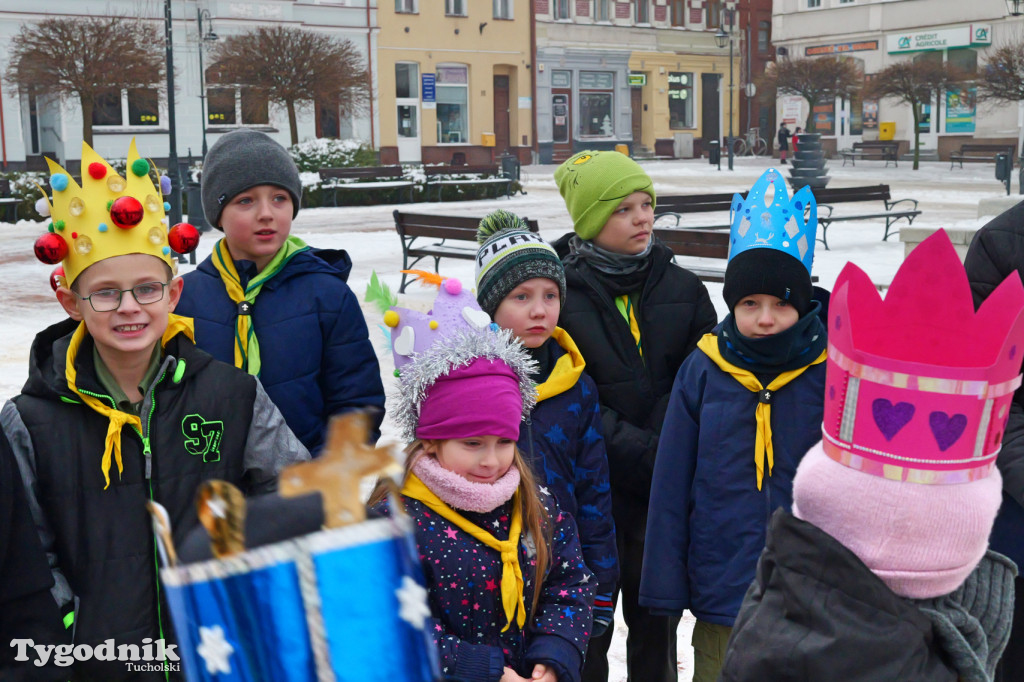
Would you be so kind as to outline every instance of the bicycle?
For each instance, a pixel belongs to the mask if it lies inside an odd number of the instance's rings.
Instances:
[[[746,137],[735,137],[733,140],[733,152],[735,156],[766,156],[768,153],[768,145],[765,139],[759,135],[759,128],[753,127],[747,130]]]

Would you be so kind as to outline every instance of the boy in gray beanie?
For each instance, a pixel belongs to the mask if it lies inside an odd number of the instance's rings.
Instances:
[[[593,634],[605,633],[613,618],[612,594],[619,574],[607,459],[595,383],[584,371],[584,358],[567,332],[556,326],[565,295],[565,273],[556,251],[536,233],[530,231],[527,222],[513,213],[499,209],[485,217],[479,225],[476,276],[478,302],[500,327],[513,331],[540,366],[533,378],[537,383],[538,398],[529,423],[521,424],[517,446],[547,491],[576,519],[585,562],[597,579]]]
[[[357,299],[346,283],[352,264],[345,250],[315,250],[290,233],[292,221],[298,214],[302,189],[298,170],[287,150],[264,133],[242,128],[222,136],[210,150],[204,162],[201,193],[204,213],[211,224],[225,234],[195,271],[184,276],[186,283],[177,312],[194,318],[196,344],[216,358],[259,377],[268,394],[282,412],[290,428],[315,457],[323,445],[326,424],[333,415],[356,409],[369,409],[375,413],[374,439],[383,416],[384,394],[378,364]]]

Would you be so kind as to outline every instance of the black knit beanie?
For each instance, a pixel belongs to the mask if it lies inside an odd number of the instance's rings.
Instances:
[[[201,197],[205,216],[210,225],[220,229],[220,216],[225,205],[242,192],[260,185],[272,185],[280,187],[290,194],[293,204],[293,219],[299,210],[302,189],[297,167],[287,150],[264,133],[244,128],[224,134],[210,149],[203,163],[201,183]]]
[[[724,279],[723,296],[731,313],[743,297],[758,294],[768,294],[789,302],[802,317],[811,309],[813,292],[810,274],[804,265],[794,257],[774,248],[752,248],[738,254],[728,262]]]

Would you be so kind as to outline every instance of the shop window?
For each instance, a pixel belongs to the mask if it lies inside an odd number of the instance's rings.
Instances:
[[[395,13],[417,13],[417,0],[395,0]]]
[[[763,53],[768,52],[770,48],[771,36],[770,29],[771,25],[769,21],[759,21],[758,25],[757,42],[759,52]]]
[[[686,72],[668,72],[668,98],[670,121],[670,128],[674,130],[694,128],[693,85],[693,74]]]
[[[947,63],[958,70],[968,74],[972,75],[977,73],[978,55],[977,51],[969,48],[949,50],[947,54]]]
[[[455,144],[468,142],[468,67],[461,65],[438,65],[436,69],[436,102],[438,137],[439,143]]]
[[[671,25],[681,27],[685,26],[688,9],[686,0],[670,0],[669,4],[670,18]]]
[[[635,23],[640,24],[650,24],[650,0],[635,0]]]
[[[451,16],[466,16],[466,0],[445,0],[446,11],[446,15]]]
[[[154,88],[130,88],[123,90],[112,88],[103,91],[95,100],[92,121],[94,126],[156,126],[160,124],[159,91]]]
[[[610,72],[581,71],[579,74],[580,136],[604,136],[609,137],[614,135],[614,121],[613,98],[614,74]]]
[[[509,20],[513,19],[513,0],[493,0],[493,18],[498,19],[504,19]]]

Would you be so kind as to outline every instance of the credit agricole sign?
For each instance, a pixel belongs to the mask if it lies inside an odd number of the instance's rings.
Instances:
[[[887,53],[900,53],[920,51],[929,51],[976,46],[982,46],[991,45],[991,24],[971,24],[962,26],[893,34],[886,35]]]

